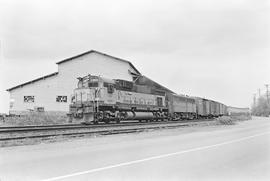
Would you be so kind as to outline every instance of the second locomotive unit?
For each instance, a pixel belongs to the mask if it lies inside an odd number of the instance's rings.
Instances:
[[[69,121],[78,120],[86,124],[103,122],[108,123],[112,121],[119,122],[122,120],[157,121],[170,120],[193,119],[200,117],[215,117],[223,115],[226,113],[226,106],[220,103],[210,100],[182,95],[178,95],[171,92],[162,90],[147,84],[140,84],[140,83],[117,79],[108,79],[98,76],[88,75],[78,79],[78,84],[72,97],[72,103],[70,104],[68,116],[69,117]]]

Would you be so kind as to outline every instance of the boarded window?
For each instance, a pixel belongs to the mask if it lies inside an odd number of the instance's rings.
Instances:
[[[24,102],[27,103],[33,103],[34,101],[34,96],[24,96]]]
[[[56,102],[67,102],[67,96],[57,96],[56,98]]]

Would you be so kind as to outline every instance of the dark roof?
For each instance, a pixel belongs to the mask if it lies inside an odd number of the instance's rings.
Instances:
[[[140,76],[136,81],[137,84],[145,84],[150,86],[154,86],[159,89],[163,90],[170,93],[174,93],[173,91],[163,86],[149,78],[143,75],[144,76]]]
[[[30,84],[38,81],[41,80],[54,76],[58,74],[58,72],[54,72],[54,73],[41,77],[30,81],[24,83],[13,87],[6,90],[6,91],[10,91],[14,89],[19,88],[28,84]]]
[[[56,64],[60,64],[66,62],[77,58],[91,53],[95,53],[99,54],[115,59],[129,64],[137,73],[141,75],[141,74],[135,67],[132,63],[126,60],[112,56],[95,50],[91,50],[86,52],[85,52],[75,56],[65,59],[56,63]]]

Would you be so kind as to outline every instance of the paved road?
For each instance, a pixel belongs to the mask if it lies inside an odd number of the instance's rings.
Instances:
[[[0,175],[1,181],[8,180],[121,180],[268,180],[270,177],[270,118],[254,118],[253,120],[242,122],[239,125],[229,126],[185,128],[128,135],[119,135],[79,140],[68,142],[27,146],[4,148],[0,148]]]

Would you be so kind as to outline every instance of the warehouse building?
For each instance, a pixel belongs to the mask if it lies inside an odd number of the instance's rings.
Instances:
[[[7,90],[10,94],[10,114],[23,114],[33,110],[48,111],[67,112],[72,94],[77,85],[77,78],[90,74],[93,75],[99,75],[107,78],[128,80],[129,81],[133,81],[139,77],[144,77],[142,80],[150,82],[160,88],[171,92],[171,91],[144,76],[135,68],[131,62],[93,50],[81,54],[56,63],[58,67],[58,71],[53,73],[33,80],[8,89]]]

